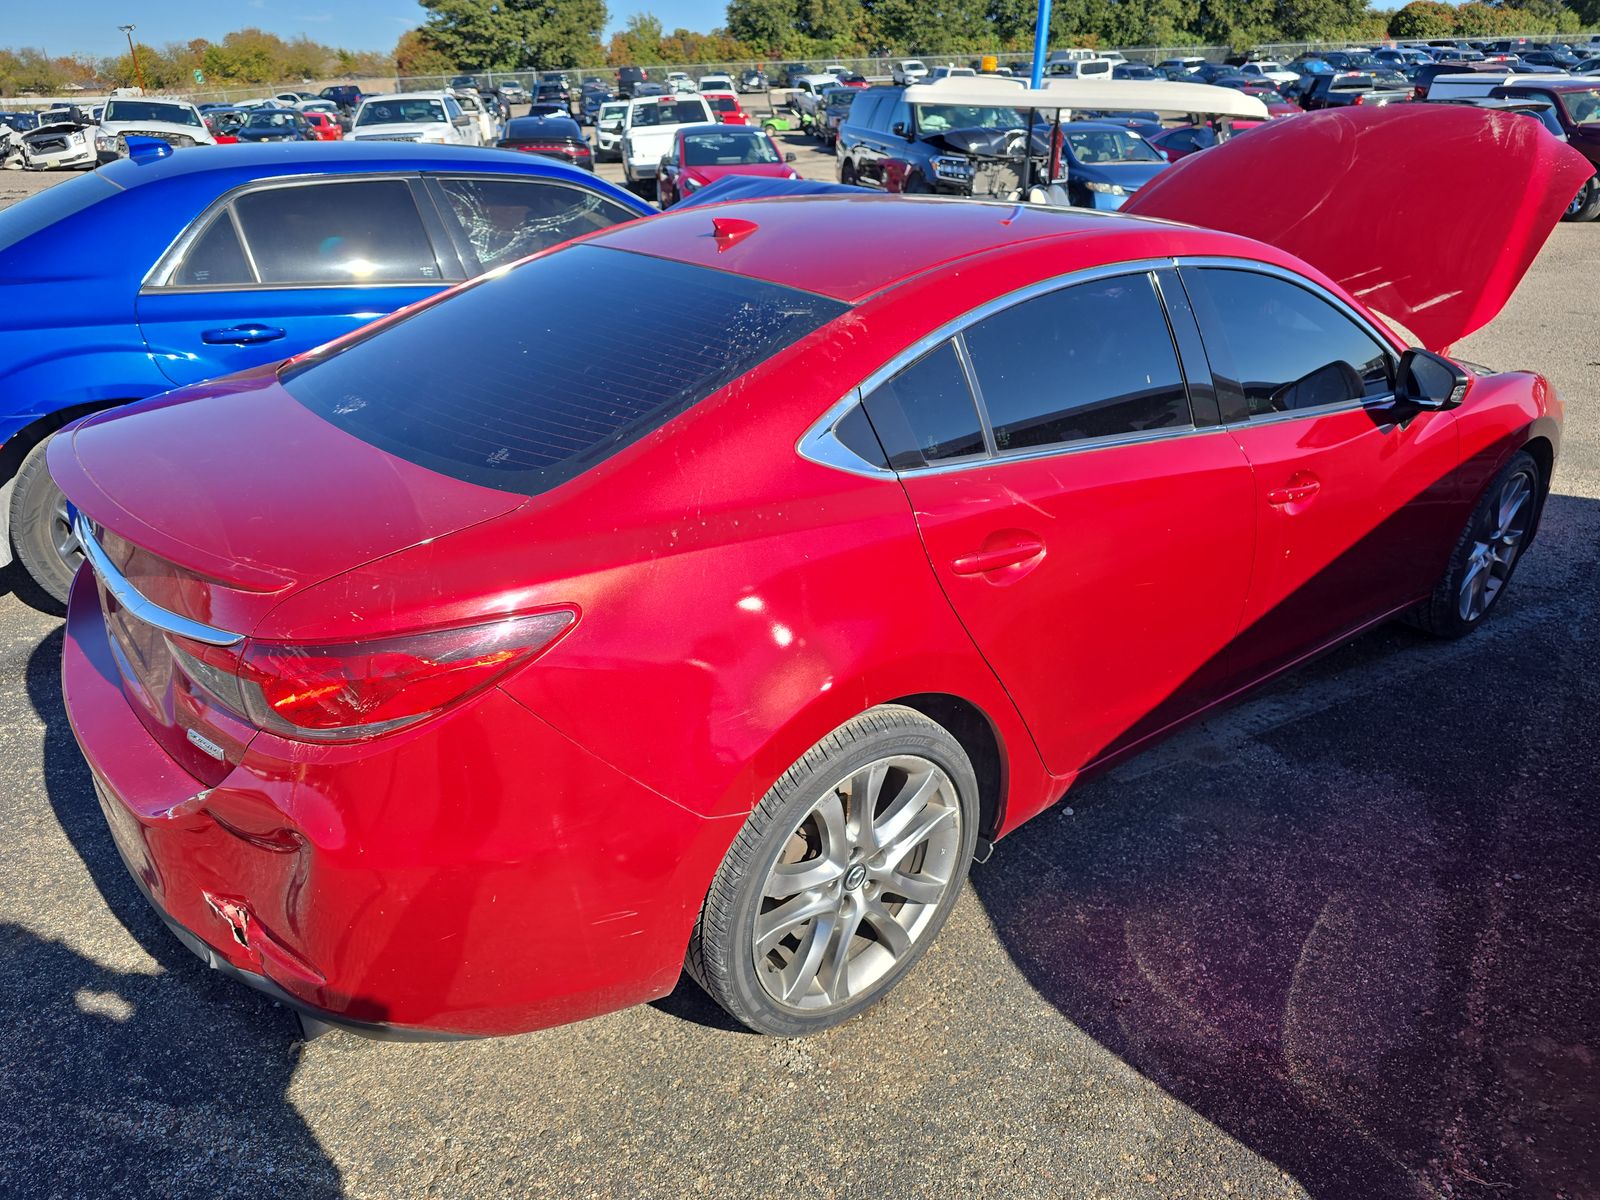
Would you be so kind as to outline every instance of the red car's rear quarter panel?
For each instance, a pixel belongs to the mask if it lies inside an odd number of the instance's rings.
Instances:
[[[85,573],[74,590],[63,667],[67,707],[91,768],[110,795],[105,804],[113,835],[133,871],[167,914],[240,969],[264,975],[304,1002],[354,1020],[470,1034],[509,1033],[572,1021],[657,997],[675,986],[687,937],[709,878],[738,829],[738,818],[708,821],[604,764],[497,690],[416,728],[364,743],[316,747],[258,734],[241,763],[197,803],[203,785],[141,734],[110,655],[91,578]],[[247,946],[239,945],[220,908],[232,903],[248,911]]]

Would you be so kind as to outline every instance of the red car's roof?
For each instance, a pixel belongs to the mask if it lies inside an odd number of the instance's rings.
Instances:
[[[730,271],[855,303],[904,279],[948,263],[1027,242],[1068,238],[1111,238],[1172,228],[1144,219],[1022,205],[951,200],[912,200],[896,196],[825,195],[750,201],[692,208],[628,225],[591,239],[593,243]],[[713,219],[753,223],[756,229],[736,238],[717,238]]]

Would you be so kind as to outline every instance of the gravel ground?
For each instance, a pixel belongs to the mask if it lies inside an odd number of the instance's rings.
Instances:
[[[127,880],[105,831],[59,704],[60,625],[10,573],[0,577],[0,1195],[77,1196],[926,1196],[1575,1197],[1600,1195],[1600,923],[1595,862],[1600,552],[1600,353],[1594,306],[1600,226],[1561,226],[1500,321],[1459,348],[1477,362],[1541,367],[1568,399],[1567,438],[1542,536],[1491,624],[1464,642],[1443,646],[1397,628],[1376,632],[1080,790],[997,847],[914,978],[890,1003],[813,1041],[770,1041],[733,1029],[690,984],[658,1004],[526,1037],[453,1045],[389,1045],[336,1033],[305,1044],[282,1009],[206,971],[166,933]],[[0,174],[0,204],[51,180]],[[830,174],[831,159],[795,140],[807,173]]]

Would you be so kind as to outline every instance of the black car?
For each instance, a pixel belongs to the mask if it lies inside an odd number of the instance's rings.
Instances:
[[[1569,71],[1579,66],[1580,62],[1576,56],[1550,48],[1539,50],[1532,50],[1521,53],[1519,56],[1525,64],[1551,67],[1564,71]]]
[[[767,78],[760,71],[752,68],[741,73],[735,84],[739,93],[757,93],[769,90]]]
[[[1338,74],[1316,76],[1311,84],[1300,96],[1299,105],[1307,111],[1313,111],[1352,106],[1380,106],[1413,100],[1415,92],[1412,86],[1402,78],[1398,79],[1400,86],[1386,86],[1371,73],[1357,72],[1342,72]]]
[[[335,103],[344,113],[351,114],[360,106],[365,97],[361,89],[354,85],[335,85],[322,89],[317,98]]]
[[[452,89],[479,89],[480,83],[477,76],[464,74],[451,77],[448,86]]]
[[[1165,78],[1152,67],[1145,63],[1133,62],[1122,62],[1115,65],[1112,72],[1113,79],[1122,80],[1150,81]]]
[[[580,111],[582,123],[592,125],[595,121],[599,108],[604,104],[617,99],[615,94],[607,90],[591,90],[586,87],[582,94]]]
[[[532,116],[512,119],[507,125],[500,140],[495,144],[499,147],[551,157],[568,164],[592,171],[594,167],[592,151],[577,122],[568,116]]]
[[[1048,154],[1047,127],[1038,125],[1030,141],[1024,133],[1028,117],[1006,104],[983,106],[907,103],[903,86],[880,86],[858,91],[837,131],[838,182],[898,192],[968,196],[1006,195],[1019,185],[1023,162],[1023,144],[1031,144],[1030,182],[1039,182]]]
[[[1228,64],[1208,62],[1201,65],[1188,74],[1185,81],[1211,84],[1222,78],[1228,77],[1237,74],[1237,67]]]
[[[302,113],[289,109],[250,109],[247,119],[233,131],[239,143],[251,143],[293,141],[320,141],[319,134]]]
[[[558,105],[564,110],[570,113],[571,109],[570,91],[564,84],[541,82],[534,89],[531,102],[536,105]]]
[[[636,89],[649,78],[645,69],[635,66],[624,66],[617,69],[617,96],[624,98],[630,98],[636,94]]]

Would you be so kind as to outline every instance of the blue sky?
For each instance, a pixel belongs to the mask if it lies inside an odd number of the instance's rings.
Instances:
[[[413,0],[242,0],[229,4],[197,4],[190,0],[67,0],[60,2],[14,0],[0,23],[0,46],[39,47],[53,55],[80,53],[105,56],[126,48],[119,24],[134,23],[138,40],[154,45],[203,37],[215,41],[234,29],[253,25],[289,38],[302,33],[320,42],[361,50],[389,50],[404,29],[421,23],[425,13]],[[679,26],[703,31],[724,23],[726,0],[654,0],[648,3],[610,0],[611,31],[621,27],[632,12],[649,10],[659,17],[668,31]]]

